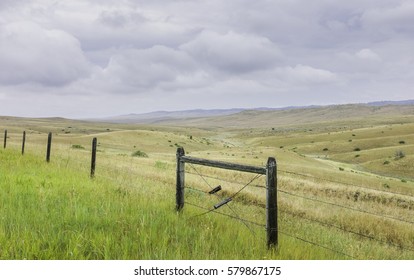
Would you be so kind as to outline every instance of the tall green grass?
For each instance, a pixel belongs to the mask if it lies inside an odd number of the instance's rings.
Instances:
[[[92,180],[75,169],[67,169],[64,164],[52,162],[48,164],[41,158],[27,154],[23,157],[15,151],[1,150],[0,158],[0,259],[251,259],[274,258],[276,253],[266,248],[265,242],[247,230],[244,225],[229,221],[223,217],[207,215],[200,219],[192,217],[197,213],[190,208],[178,215],[174,208],[174,186],[144,178],[128,183],[98,177]]]
[[[126,145],[111,133],[100,135],[96,177],[92,180],[88,177],[90,137],[82,136],[56,136],[52,148],[52,159],[49,164],[45,162],[43,137],[30,136],[26,154],[22,157],[18,150],[20,146],[19,139],[13,135],[7,150],[0,149],[0,259],[350,259],[414,259],[414,251],[404,250],[389,244],[399,244],[403,247],[413,248],[414,235],[411,225],[392,223],[366,216],[347,212],[280,194],[279,199],[280,207],[279,226],[280,232],[278,249],[267,250],[264,227],[254,225],[213,213],[201,215],[207,211],[189,205],[193,203],[208,208],[215,204],[218,199],[186,189],[186,205],[182,213],[175,213],[175,149],[169,143],[186,143],[190,140],[180,135],[165,134],[160,132],[140,132],[139,137],[133,130],[120,133],[128,140]],[[376,189],[383,189],[382,185],[375,186],[383,180],[349,171],[338,171],[337,167],[291,151],[291,147],[280,149],[280,143],[271,143],[277,148],[273,148],[263,139],[264,143],[256,144],[257,149],[247,146],[225,148],[217,144],[208,146],[203,142],[192,143],[191,154],[223,160],[243,162],[260,165],[267,155],[276,155],[280,169],[302,173],[338,183],[297,176],[281,172],[279,187],[290,192],[349,206],[409,219],[413,209],[394,207],[401,201],[396,198],[383,199],[374,191],[364,190],[358,200],[354,202],[355,189],[339,183],[343,181]],[[232,201],[229,208],[219,209],[223,213],[264,224],[265,220],[263,208],[265,196],[263,192],[248,188]],[[232,174],[200,168],[210,184],[222,182],[220,178],[248,183],[251,177]],[[196,174],[186,176],[187,186],[208,191],[205,181]],[[391,181],[391,190],[411,194],[411,184]],[[132,157],[130,152],[144,147],[149,158]],[[341,230],[345,229],[375,237],[383,242],[378,242]],[[226,185],[227,195],[234,193],[241,187]],[[74,144],[83,145],[85,150],[71,149]],[[341,228],[325,227],[323,223],[333,224]],[[299,141],[302,137],[293,135],[291,140]],[[161,140],[151,146],[157,136]],[[312,223],[311,219],[318,219],[321,223]]]

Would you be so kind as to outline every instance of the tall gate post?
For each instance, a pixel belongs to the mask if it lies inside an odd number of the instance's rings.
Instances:
[[[176,156],[177,160],[176,181],[176,210],[179,211],[184,207],[184,197],[185,177],[185,162],[181,160],[181,157],[185,156],[185,153],[184,148],[180,147],[177,150]]]
[[[267,191],[266,200],[266,222],[267,240],[267,244],[269,248],[272,246],[278,246],[278,228],[277,205],[277,175],[276,162],[275,158],[269,157],[266,167],[266,187]]]

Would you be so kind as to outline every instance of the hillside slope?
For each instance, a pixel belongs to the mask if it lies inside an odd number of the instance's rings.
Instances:
[[[226,128],[224,127],[243,128],[255,128],[274,127],[299,126],[314,123],[332,123],[330,122],[352,124],[353,122],[358,123],[363,119],[368,119],[373,122],[379,124],[386,124],[388,118],[392,118],[399,117],[401,122],[413,121],[414,117],[414,105],[395,105],[379,106],[357,105],[331,105],[333,106],[302,108],[282,110],[260,111],[253,110],[240,112],[235,114],[225,116],[176,120],[168,120],[159,123],[164,124],[185,126]]]

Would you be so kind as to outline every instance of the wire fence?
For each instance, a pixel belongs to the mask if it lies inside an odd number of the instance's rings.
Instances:
[[[414,253],[414,248],[413,244],[404,244],[395,242],[386,238],[382,239],[378,236],[355,229],[349,228],[345,225],[335,223],[302,214],[307,211],[305,207],[296,212],[288,209],[279,203],[279,213],[284,215],[283,218],[316,225],[330,230],[334,230],[346,235],[376,243],[382,246],[391,247],[397,250],[410,253]],[[381,220],[388,220],[396,223],[410,225],[414,224],[414,221],[394,216],[386,215],[369,210],[354,207],[324,200],[316,197],[308,196],[290,191],[286,188],[279,186],[277,191],[280,196],[277,200],[306,200],[318,204],[322,204],[331,208],[336,208],[353,212],[362,215],[372,216]],[[209,183],[208,179],[216,183],[243,185],[235,194],[234,198],[248,187],[260,189],[266,189],[265,185],[253,183],[253,179],[246,184],[240,180],[232,180],[225,176],[210,175],[199,171],[192,164],[186,173],[197,177],[211,189],[213,189],[213,183]],[[283,223],[279,223],[278,232],[287,237],[320,248],[349,259],[355,259],[359,257],[352,254],[311,239],[300,235],[300,231],[293,232]],[[290,171],[278,170],[278,172],[291,175],[299,176],[314,180],[318,180],[331,183],[342,186],[346,186],[389,195],[398,195],[414,201],[414,197],[406,193],[391,191],[387,191],[349,183],[326,179]],[[203,215],[216,213],[245,223],[264,228],[266,225],[242,218],[238,215],[234,215],[224,214],[212,208],[205,207],[193,202],[186,202],[192,206],[205,211],[198,215],[198,217]],[[187,189],[205,194],[209,193],[207,190],[188,186]],[[264,203],[256,203],[260,207],[265,208]],[[205,169],[204,172],[209,172]]]
[[[186,201],[187,204],[201,211],[189,219],[200,218],[205,215],[216,214],[236,220],[245,226],[247,230],[259,238],[264,239],[263,234],[257,234],[253,227],[257,227],[260,231],[267,228],[267,224],[260,222],[266,214],[265,192],[268,188],[265,182],[257,182],[264,178],[263,174],[257,174],[253,176],[238,176],[234,179],[226,174],[218,172],[214,173],[209,172],[208,168],[202,169],[198,168],[193,164],[189,164],[190,169],[184,172],[193,177],[189,181],[195,183],[184,187],[193,193],[200,193],[205,201],[200,201],[200,196],[194,195],[190,201]],[[334,230],[346,235],[352,236],[405,252],[414,253],[414,240],[396,242],[392,239],[371,233],[366,233],[359,229],[350,228],[343,224],[337,223],[313,216],[306,212],[306,207],[297,207],[296,209],[285,207],[287,203],[299,200],[307,201],[316,205],[323,205],[333,211],[349,211],[361,215],[374,217],[380,221],[386,220],[396,224],[414,225],[414,220],[376,212],[371,209],[357,208],[352,206],[326,200],[314,195],[307,195],[306,193],[291,189],[287,186],[279,186],[277,190],[279,203],[278,210],[282,215],[279,219],[314,225],[330,230]],[[297,172],[279,169],[278,172],[292,177],[297,176],[309,180],[334,184],[386,195],[402,197],[410,203],[405,210],[412,218],[414,210],[414,196],[408,193],[374,188],[338,180],[334,180]],[[354,259],[359,257],[351,253],[345,252],[339,249],[301,235],[302,230],[294,231],[284,222],[278,224],[278,232],[287,237],[329,251],[347,258]],[[123,164],[135,173],[140,174],[134,168],[141,166],[157,168],[153,161],[151,166],[144,158],[138,161],[131,158],[127,161],[124,157],[110,156],[111,161],[116,161]],[[95,176],[113,181],[124,186],[135,187],[135,183],[108,176],[102,171]],[[254,214],[247,217],[242,215],[245,211],[240,211],[235,204],[229,203],[233,200],[255,208]],[[77,159],[70,157],[71,152],[69,148],[64,155],[59,155],[60,159],[68,164]],[[227,190],[223,190],[224,195],[218,193],[217,188],[223,185],[232,185]],[[89,165],[82,162],[74,162],[77,168],[87,169]],[[4,143],[4,150],[7,146],[7,132],[5,132]],[[25,143],[25,134],[23,135],[22,154],[24,153]],[[120,174],[129,172],[127,168],[121,168]],[[101,170],[112,167],[110,163],[108,166],[101,166]],[[165,164],[172,168],[173,164],[167,160]],[[411,227],[410,236],[414,236],[414,227]],[[215,199],[204,199],[211,196]],[[261,216],[260,220],[257,216]]]
[[[408,244],[397,243],[389,239],[381,239],[380,237],[364,233],[357,230],[347,229],[345,225],[337,224],[320,219],[314,218],[309,215],[303,214],[307,212],[302,210],[303,211],[294,212],[280,207],[279,211],[284,214],[309,223],[317,224],[326,228],[333,229],[348,234],[356,236],[362,239],[366,239],[384,246],[389,246],[402,251],[413,253],[414,251],[413,240],[408,240]],[[410,226],[414,224],[414,221],[395,216],[387,215],[369,210],[357,208],[350,206],[324,200],[318,197],[310,196],[289,191],[288,188],[279,188],[277,192],[281,194],[281,199],[299,199],[309,201],[317,205],[325,205],[329,207],[331,212],[335,208],[339,209],[338,211],[344,210],[375,217],[381,220],[387,220],[391,221],[395,224],[404,224]],[[336,180],[333,180],[296,172],[283,170],[279,170],[277,172],[302,177],[309,179],[326,182],[341,186],[353,187],[354,188],[366,190],[372,192],[377,192],[389,195],[396,195],[401,196],[411,201],[414,206],[414,196],[406,193],[382,190]],[[279,232],[292,238],[298,239],[302,241],[337,253],[344,256],[354,259],[355,257],[348,253],[339,251],[338,250],[310,240],[308,240],[297,235],[285,232],[283,230],[279,230]],[[414,208],[407,207],[407,212],[413,213]],[[413,228],[411,228],[411,235],[414,235]]]

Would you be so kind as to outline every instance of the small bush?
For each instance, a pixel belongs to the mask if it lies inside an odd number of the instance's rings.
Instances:
[[[75,144],[70,147],[73,149],[85,149],[82,145],[78,144]]]
[[[354,151],[361,151],[361,149],[357,147],[357,148],[354,149]]]
[[[324,148],[323,151],[328,151],[329,149],[328,148]]]
[[[131,156],[136,157],[141,157],[148,158],[148,155],[144,152],[139,150],[134,152],[131,154]]]
[[[399,141],[399,144],[406,144],[404,140],[400,140],[402,141]]]
[[[358,155],[355,155],[355,159],[356,158],[360,157],[360,154],[356,154]]]
[[[340,171],[344,171],[344,168],[340,167],[339,168]]]
[[[383,165],[387,165],[390,164],[390,161],[387,160],[383,162]]]
[[[405,153],[403,151],[399,150],[400,151],[396,151],[395,154],[395,158],[396,160],[401,159],[405,157]]]

